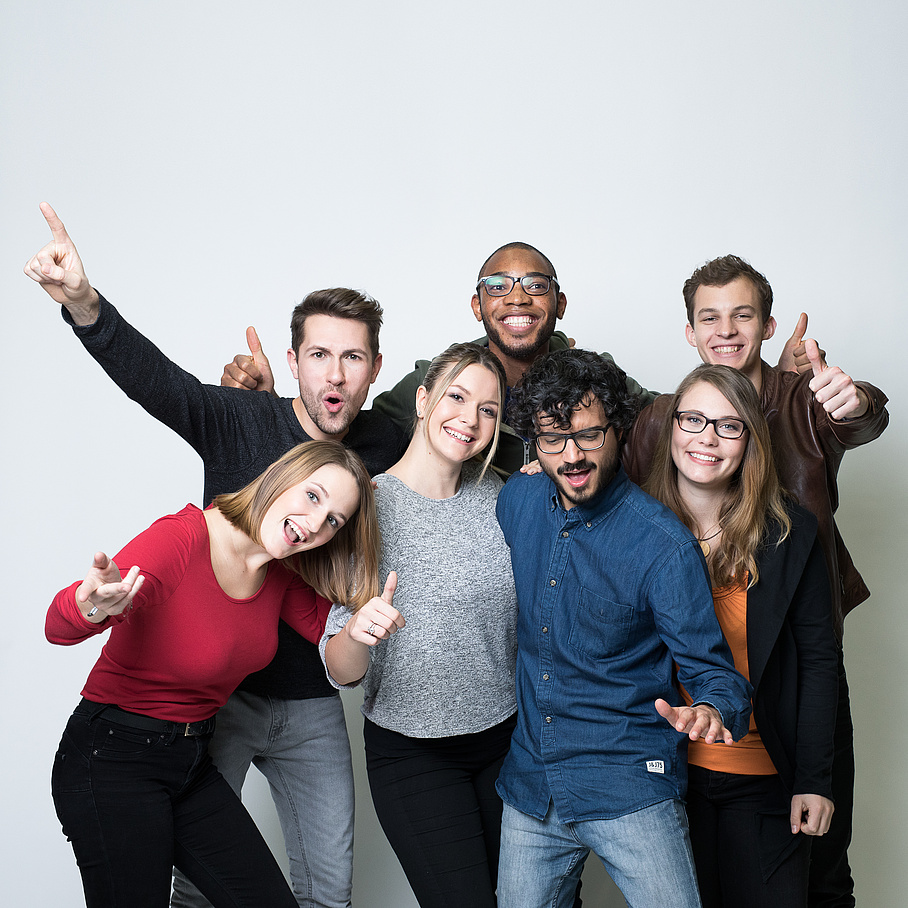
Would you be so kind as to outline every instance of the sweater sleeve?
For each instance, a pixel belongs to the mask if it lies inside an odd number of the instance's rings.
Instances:
[[[242,430],[248,422],[249,411],[258,401],[256,396],[240,390],[204,384],[172,361],[156,346],[123,318],[114,306],[99,294],[99,314],[95,322],[87,326],[75,326],[64,306],[61,313],[85,348],[123,392],[156,419],[168,426],[190,444],[206,462],[231,462],[250,459],[253,455],[247,449],[256,444],[256,433]]]

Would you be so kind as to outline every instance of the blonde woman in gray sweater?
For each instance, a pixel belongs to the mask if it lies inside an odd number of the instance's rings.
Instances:
[[[509,746],[515,718],[516,600],[508,551],[494,513],[501,480],[488,468],[496,445],[505,396],[505,376],[499,361],[484,346],[457,343],[434,360],[416,394],[416,427],[404,458],[374,480],[382,543],[381,575],[388,577],[383,593],[354,612],[336,605],[328,619],[322,650],[330,679],[338,688],[363,684],[367,767],[376,813],[422,907],[494,908],[502,805],[493,785]]]

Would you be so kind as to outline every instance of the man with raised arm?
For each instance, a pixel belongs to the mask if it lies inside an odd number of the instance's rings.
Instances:
[[[703,264],[686,282],[682,291],[687,311],[686,337],[705,363],[730,365],[749,377],[756,388],[768,423],[781,484],[818,519],[818,535],[824,551],[832,591],[834,628],[839,642],[839,697],[832,782],[835,811],[829,833],[812,841],[808,904],[813,908],[851,908],[855,903],[847,850],[851,840],[854,776],[853,727],[841,645],[845,615],[869,596],[869,591],[854,565],[837,528],[834,517],[838,504],[837,474],[845,451],[876,439],[888,425],[887,397],[870,383],[856,382],[838,367],[829,367],[813,339],[804,343],[809,372],[799,375],[771,367],[761,359],[761,344],[772,336],[777,325],[770,313],[774,294],[764,275],[738,256],[728,255]],[[625,448],[624,462],[631,480],[642,483],[648,474],[659,428],[665,422],[670,395],[665,395],[641,413]],[[806,317],[802,316],[801,333],[806,327]]]
[[[53,240],[26,264],[25,272],[62,306],[62,314],[85,347],[126,394],[190,443],[204,461],[204,504],[218,494],[238,490],[289,449],[309,439],[336,439],[360,454],[372,475],[397,462],[407,440],[398,427],[383,414],[361,410],[382,363],[377,341],[383,313],[377,302],[364,294],[343,288],[314,292],[295,308],[291,325],[292,345],[286,357],[300,393],[293,399],[246,393],[204,384],[175,364],[135,329],[90,285],[75,247],[51,206],[41,205]],[[328,683],[316,648],[281,622],[277,655],[269,666],[246,679],[218,715],[217,730],[208,750],[221,772],[238,794],[251,762],[268,778],[287,846],[293,890],[301,907],[342,908],[351,904],[352,883],[353,783],[349,744],[340,697]],[[178,874],[173,906],[205,906],[207,900]]]

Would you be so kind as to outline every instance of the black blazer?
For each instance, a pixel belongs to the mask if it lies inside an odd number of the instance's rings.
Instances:
[[[753,712],[761,738],[789,794],[817,794],[832,799],[830,783],[837,698],[837,648],[832,626],[831,603],[828,575],[817,533],[817,519],[798,505],[787,505],[792,522],[791,535],[778,547],[772,542],[779,530],[774,528],[758,554],[759,580],[747,593],[747,644],[750,680],[753,687]]]

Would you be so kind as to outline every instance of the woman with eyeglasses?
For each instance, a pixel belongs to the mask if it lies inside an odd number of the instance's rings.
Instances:
[[[508,551],[494,512],[501,481],[488,469],[497,443],[505,392],[505,375],[499,360],[477,344],[455,344],[433,361],[417,393],[414,437],[400,462],[375,478],[378,515],[382,537],[381,576],[388,577],[383,593],[355,611],[336,605],[329,616],[322,648],[330,679],[337,686],[363,685],[364,734],[369,781],[377,816],[422,908],[449,906],[494,908],[502,805],[494,786],[515,725],[516,599]]]
[[[816,518],[783,496],[774,466],[767,426],[753,384],[736,369],[704,364],[685,377],[675,394],[659,436],[645,490],[671,508],[699,540],[712,579],[715,609],[739,670],[754,685],[753,710],[749,734],[731,747],[690,742],[688,809],[691,839],[704,908],[801,908],[806,907],[810,838],[827,832],[833,810],[830,786],[836,701],[836,656],[827,573],[816,534]]]
[[[50,643],[76,644],[109,630],[111,634],[84,686],[81,700],[68,723],[53,764],[52,791],[58,817],[74,849],[88,908],[167,908],[174,865],[217,907],[297,906],[276,860],[240,800],[214,766],[207,751],[217,712],[244,676],[267,665],[277,648],[279,618],[314,643],[320,639],[331,602],[316,593],[360,605],[377,591],[378,536],[370,478],[358,456],[334,441],[310,441],[292,449],[241,491],[218,496],[205,512],[191,505],[154,523],[111,560],[99,551],[85,579],[59,592],[47,613],[46,633]]]

